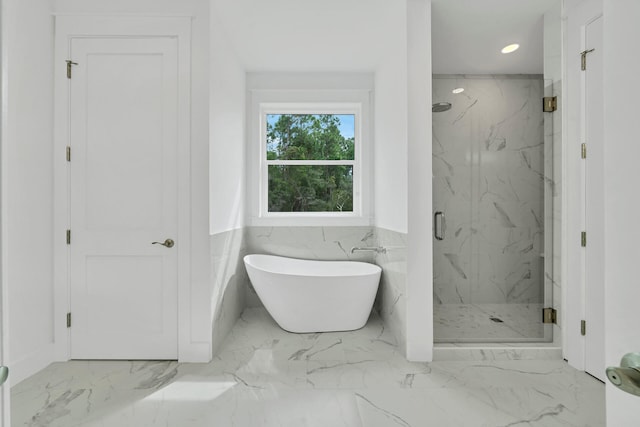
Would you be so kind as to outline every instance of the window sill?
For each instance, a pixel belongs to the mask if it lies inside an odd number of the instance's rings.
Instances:
[[[250,225],[255,227],[264,226],[299,226],[303,227],[314,226],[372,226],[374,218],[368,217],[347,216],[343,217],[317,216],[309,216],[303,217],[292,216],[288,217],[251,217],[248,221]]]

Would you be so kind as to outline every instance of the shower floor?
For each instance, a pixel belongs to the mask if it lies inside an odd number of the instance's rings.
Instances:
[[[483,342],[540,342],[544,340],[544,325],[542,321],[542,304],[439,304],[434,306],[434,341],[451,343],[462,342],[476,343]]]

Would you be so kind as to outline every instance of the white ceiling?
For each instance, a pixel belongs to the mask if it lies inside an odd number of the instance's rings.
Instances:
[[[249,71],[373,71],[383,62],[391,60],[400,49],[406,48],[406,10],[404,1],[378,0],[212,0],[213,22],[226,36],[244,67]],[[432,0],[432,36],[433,72],[437,74],[527,74],[542,73],[542,15],[562,0]],[[500,49],[509,43],[520,43],[521,49],[509,55],[500,54]]]
[[[221,25],[240,60],[248,71],[373,71],[405,34],[406,13],[400,1],[383,0],[212,0],[214,25]]]
[[[559,4],[560,0],[432,0],[432,53],[434,74],[543,74],[543,14],[554,6]],[[520,49],[513,53],[506,55],[499,52],[503,47],[514,42],[520,44]]]

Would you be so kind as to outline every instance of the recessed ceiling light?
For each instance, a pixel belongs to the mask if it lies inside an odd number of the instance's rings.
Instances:
[[[501,51],[504,55],[505,54],[511,53],[515,51],[520,47],[519,44],[511,44],[509,45],[504,47]]]
[[[457,94],[464,92],[465,89],[463,88],[457,88],[452,90],[452,93]]]

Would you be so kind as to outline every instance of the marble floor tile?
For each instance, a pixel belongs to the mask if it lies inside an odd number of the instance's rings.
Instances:
[[[436,342],[534,342],[544,340],[544,326],[542,322],[542,304],[510,304],[434,304],[434,335]]]
[[[143,426],[290,427],[489,426],[604,426],[604,384],[570,367],[562,360],[444,361],[425,363],[409,362],[401,354],[379,317],[374,314],[364,328],[358,331],[322,334],[292,334],[281,330],[263,309],[248,309],[237,323],[216,358],[208,364],[181,364],[174,362],[76,361],[54,364],[12,388],[12,426],[80,426],[103,427]]]
[[[537,344],[526,343],[526,345],[519,343],[476,343],[472,344],[460,343],[439,343],[434,346],[433,360],[438,361],[457,361],[518,360],[559,360],[563,358],[562,348],[552,343]]]

